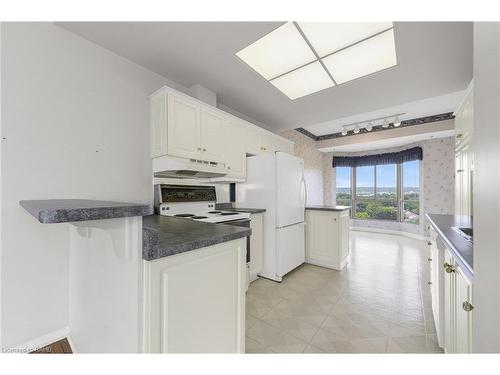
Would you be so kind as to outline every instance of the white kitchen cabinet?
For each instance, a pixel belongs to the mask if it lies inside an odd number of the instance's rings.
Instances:
[[[472,302],[472,285],[462,271],[457,265],[455,273],[455,299],[454,303],[455,317],[455,353],[472,353],[472,311],[473,307]]]
[[[433,315],[439,347],[444,347],[444,303],[443,299],[444,293],[444,270],[443,266],[444,260],[444,253],[446,249],[433,227],[429,227],[430,235],[430,239],[428,243],[429,247],[429,255],[428,260],[430,265],[429,270],[430,271],[429,278],[431,297],[431,302]]]
[[[180,95],[168,94],[168,101],[167,115],[168,119],[168,133],[167,137],[168,147],[168,154],[176,157],[197,159],[201,159],[201,134],[200,111],[200,106],[196,103]]]
[[[244,151],[245,147],[245,133],[244,126],[241,120],[233,117],[226,118],[226,128],[223,137],[225,148],[226,157],[225,162],[228,176],[235,177],[246,177],[246,155]]]
[[[455,113],[455,214],[463,216],[472,216],[472,185],[474,166],[474,161],[472,145],[473,143],[473,93],[471,84],[468,89],[467,95]]]
[[[340,270],[347,264],[349,255],[349,210],[337,211],[330,211],[306,209],[306,263],[317,265],[338,270]]]
[[[246,238],[236,240],[151,261],[144,261],[144,298],[145,302],[144,317],[144,353],[245,353],[245,302],[246,280]]]
[[[250,257],[249,272],[250,282],[256,280],[258,275],[263,269],[263,263],[264,239],[263,234],[264,222],[263,224],[264,217],[263,213],[259,213],[255,214],[252,214],[250,218],[251,220],[250,226],[252,231],[250,238]]]
[[[473,308],[472,289],[472,284],[457,264],[448,250],[446,250],[444,256],[444,266],[445,270],[444,279],[444,312],[445,322],[444,326],[445,330],[444,335],[444,349],[446,353],[472,353],[472,312]]]
[[[282,151],[293,154],[294,148],[294,143],[286,139],[245,121],[171,88],[164,87],[151,96],[151,155],[153,159],[165,156],[188,159],[193,159],[203,162],[216,163],[228,172],[228,177],[244,178],[246,174],[246,154],[255,155],[266,152]]]
[[[226,148],[227,140],[224,135],[226,132],[226,118],[220,113],[209,108],[209,107],[201,106],[201,135],[200,139],[201,143],[201,159],[214,162],[224,163],[226,158]]]
[[[249,123],[245,123],[245,150],[246,154],[253,155],[257,155],[263,153],[262,144],[263,131],[257,127]]]

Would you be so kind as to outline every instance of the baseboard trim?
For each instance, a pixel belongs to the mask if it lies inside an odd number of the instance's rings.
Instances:
[[[306,257],[305,259],[305,263],[322,267],[327,268],[338,271],[341,271],[343,268],[347,263],[348,262],[344,262],[343,265],[340,265],[327,262],[311,258]]]
[[[62,339],[67,338],[71,348],[74,354],[74,347],[70,338],[69,333],[69,327],[63,327],[63,328],[53,331],[24,343],[13,348],[12,351],[14,353],[28,353],[37,350],[53,343]]]
[[[428,241],[429,237],[417,234],[404,231],[395,230],[391,230],[375,228],[366,227],[352,226],[349,230],[356,231],[360,231],[376,233],[390,234],[402,236],[410,238],[424,241]]]

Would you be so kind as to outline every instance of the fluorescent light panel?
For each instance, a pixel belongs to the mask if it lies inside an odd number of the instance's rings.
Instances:
[[[319,62],[315,62],[269,81],[292,100],[333,86],[335,85]]]
[[[235,54],[244,61],[256,71],[268,80],[290,71],[308,63],[313,62],[316,58],[313,52],[309,47],[293,23],[290,22],[283,25]]]
[[[353,46],[342,50],[327,57],[322,59],[325,65],[330,72],[337,83],[340,84],[397,65],[394,43],[394,34],[392,29]]]
[[[324,57],[329,54],[383,31],[393,27],[392,22],[383,22],[377,23],[373,22],[359,23],[349,23],[345,22],[333,23],[320,22],[308,23],[299,22],[299,26],[313,47],[320,57]]]
[[[379,23],[301,23],[295,24],[288,22],[235,54],[291,99],[295,99],[381,70],[397,65],[394,36],[392,23],[383,22]],[[298,27],[302,31],[303,35],[299,32]]]

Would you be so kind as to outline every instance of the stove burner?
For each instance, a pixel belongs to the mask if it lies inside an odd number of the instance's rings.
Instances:
[[[192,217],[196,215],[193,214],[177,214],[173,216],[178,217],[183,217],[187,218],[188,217]]]
[[[209,217],[205,216],[193,216],[190,218],[195,219],[205,219]]]
[[[210,211],[207,213],[212,214],[217,214],[221,213],[221,211],[213,210],[215,211]]]
[[[235,212],[223,212],[219,215],[224,216],[232,215],[236,215],[239,213]]]

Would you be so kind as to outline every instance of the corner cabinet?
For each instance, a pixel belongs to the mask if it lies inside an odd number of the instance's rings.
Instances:
[[[193,160],[198,162],[207,163],[225,172],[230,177],[244,178],[246,174],[246,154],[254,155],[265,152],[281,151],[293,154],[294,150],[294,143],[288,140],[203,102],[190,96],[167,87],[163,87],[151,96],[151,158],[158,158],[164,156]]]
[[[444,349],[446,353],[472,353],[472,325],[473,303],[473,290],[471,282],[454,260],[448,249],[446,249],[444,255],[444,260],[443,267],[445,271],[444,274]]]
[[[144,323],[143,352],[148,353],[245,353],[245,313],[246,269],[246,237],[236,240],[151,261],[144,261],[143,271],[144,285]]]
[[[342,270],[344,266],[348,263],[349,253],[349,209],[339,211],[306,209],[306,258],[304,262],[337,270]]]

